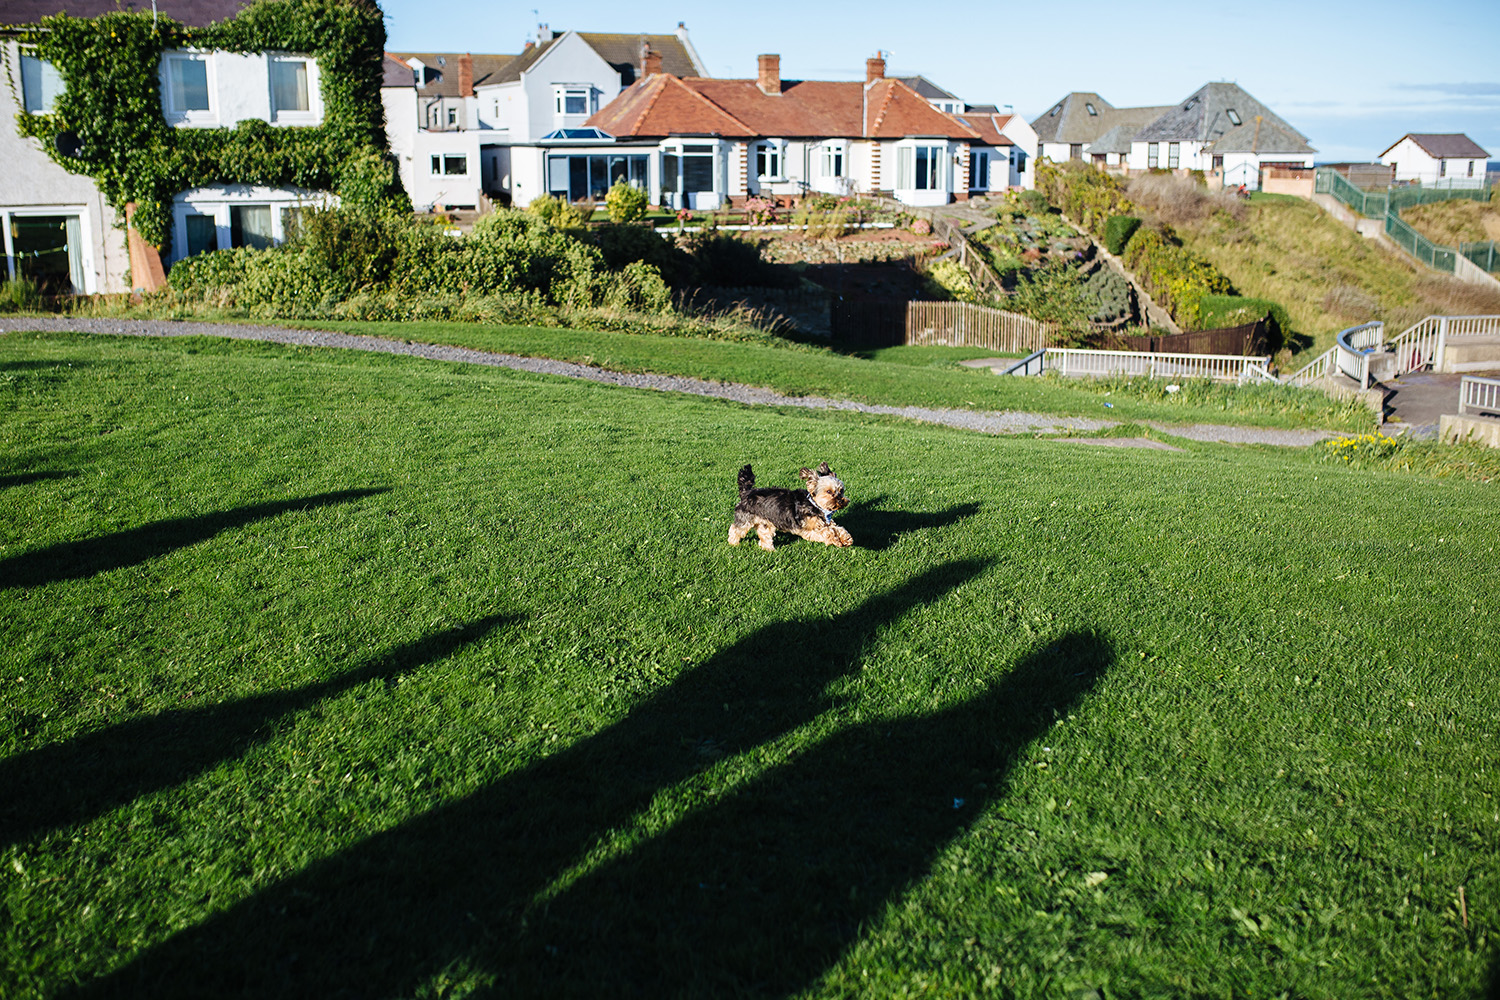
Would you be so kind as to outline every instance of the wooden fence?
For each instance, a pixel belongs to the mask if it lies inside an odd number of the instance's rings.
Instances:
[[[981,347],[1004,353],[1025,353],[1049,346],[1052,332],[1048,324],[1008,311],[959,302],[936,302],[915,301],[907,303],[905,319],[905,344]]]
[[[1111,335],[1104,338],[1101,346],[1109,349],[1142,352],[1229,355],[1268,355],[1270,336],[1267,322],[1263,319],[1254,323],[1234,327],[1166,335],[1147,335],[1133,336]]]

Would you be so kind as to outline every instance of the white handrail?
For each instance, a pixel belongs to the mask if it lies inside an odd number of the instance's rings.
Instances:
[[[1471,411],[1500,416],[1500,380],[1475,376],[1462,376],[1460,384],[1459,414],[1464,415]]]
[[[1117,351],[1069,348],[1046,348],[1046,366],[1064,375],[1095,376],[1120,375],[1144,375],[1150,377],[1198,377],[1234,381],[1240,379],[1245,368],[1253,364],[1266,369],[1270,360],[1268,356],[1211,355],[1197,354]]]

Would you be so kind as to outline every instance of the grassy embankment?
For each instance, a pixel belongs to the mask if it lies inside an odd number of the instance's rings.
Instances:
[[[1330,348],[1339,330],[1374,319],[1383,319],[1392,337],[1428,314],[1500,314],[1500,294],[1421,269],[1403,256],[1353,232],[1309,202],[1289,196],[1258,195],[1251,198],[1240,220],[1221,213],[1177,227],[1187,246],[1212,262],[1232,281],[1239,294],[1273,300],[1283,305],[1293,322],[1295,333],[1309,340],[1292,363],[1293,368]]]
[[[250,995],[851,995],[1479,997],[1500,958],[1500,769],[1494,487],[1319,462],[1320,452],[1193,447],[1178,453],[981,436],[847,413],[783,412],[414,359],[238,343],[8,335],[0,338],[0,974],[5,997]],[[788,540],[775,554],[725,545],[735,468],[749,460],[767,485],[822,457],[834,463],[857,501],[840,519],[859,544],[845,551]]]

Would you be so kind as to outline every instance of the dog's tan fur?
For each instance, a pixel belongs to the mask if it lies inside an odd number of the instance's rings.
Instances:
[[[807,487],[802,490],[755,487],[753,470],[748,464],[740,470],[738,482],[740,497],[728,535],[729,544],[736,545],[753,530],[757,535],[762,549],[773,552],[775,532],[780,531],[825,544],[840,547],[853,546],[853,539],[847,531],[831,521],[832,513],[848,506],[843,484],[824,461],[816,471],[805,468],[798,471]]]

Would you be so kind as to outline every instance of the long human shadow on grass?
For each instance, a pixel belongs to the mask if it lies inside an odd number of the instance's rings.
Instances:
[[[972,516],[980,510],[979,504],[973,502],[948,507],[940,511],[882,510],[882,506],[889,497],[880,495],[852,506],[839,517],[838,522],[850,532],[859,548],[881,550],[890,547],[901,535],[948,525]]]
[[[506,980],[525,911],[537,894],[566,872],[603,836],[629,825],[662,790],[672,788],[724,756],[764,745],[815,719],[832,704],[828,685],[858,669],[865,649],[885,627],[984,571],[986,562],[964,561],[938,567],[835,617],[787,621],[764,627],[723,650],[638,705],[620,722],[527,765],[468,797],[402,824],[322,861],[197,926],[169,939],[83,991],[84,995],[175,997],[235,994],[253,996],[410,996],[443,971],[465,966]],[[548,716],[554,726],[566,716]]]
[[[370,681],[387,680],[443,658],[464,646],[479,641],[494,629],[520,620],[520,615],[498,614],[430,635],[371,657],[354,668],[327,681],[208,706],[174,710],[117,724],[62,742],[0,760],[0,848],[32,838],[59,827],[85,821],[153,791],[180,784],[270,738],[273,722]]]
[[[20,473],[0,475],[0,489],[30,484],[36,482],[76,477],[79,473],[74,471],[46,470],[26,473]]]
[[[91,576],[106,571],[134,565],[205,540],[224,531],[294,510],[306,510],[355,500],[389,491],[387,487],[337,491],[294,499],[262,503],[194,517],[171,518],[95,538],[62,543],[0,560],[0,590],[34,586]]]
[[[524,932],[506,954],[495,996],[579,997],[784,996],[807,990],[892,902],[929,874],[937,856],[1007,789],[1008,776],[1025,750],[1092,686],[1113,660],[1107,644],[1092,634],[1073,632],[1026,656],[989,692],[937,713],[846,728],[793,761],[767,771],[706,809],[695,812],[644,846],[592,872],[529,912]]]

